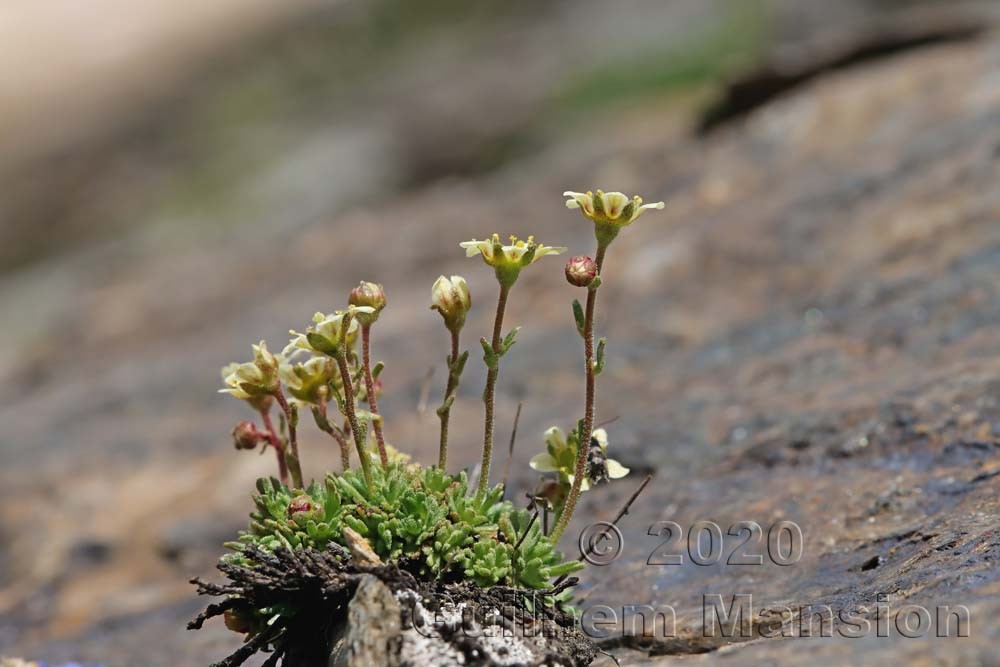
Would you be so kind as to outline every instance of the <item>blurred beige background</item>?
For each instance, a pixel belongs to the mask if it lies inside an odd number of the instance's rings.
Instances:
[[[188,634],[182,625],[199,607],[187,578],[210,575],[221,544],[244,523],[253,478],[270,472],[271,460],[233,452],[227,433],[247,412],[216,392],[219,368],[265,336],[275,349],[315,311],[338,308],[359,278],[384,282],[391,302],[375,338],[375,354],[385,362],[389,440],[426,462],[434,457],[436,418],[415,410],[427,370],[447,353],[437,317],[426,309],[430,284],[439,273],[467,275],[476,303],[467,345],[488,328],[494,286],[485,268],[463,258],[457,242],[494,232],[538,235],[540,241],[588,253],[591,232],[558,196],[564,190],[606,187],[668,201],[661,218],[646,217],[615,245],[602,317],[614,364],[602,378],[600,418],[622,417],[611,431],[624,463],[658,480],[635,524],[670,516],[756,518],[793,516],[826,539],[795,576],[771,572],[761,580],[772,601],[806,601],[897,586],[903,599],[939,600],[950,561],[939,547],[960,534],[970,553],[959,590],[986,617],[997,587],[988,532],[997,515],[995,477],[970,481],[995,465],[992,392],[997,336],[996,128],[1000,98],[994,3],[873,0],[583,0],[300,2],[221,0],[212,3],[9,0],[0,12],[0,374],[0,654],[108,665],[203,665],[223,657],[239,639],[219,626]],[[526,326],[500,384],[501,441],[519,400],[526,401],[514,480],[520,490],[535,481],[525,465],[548,424],[571,424],[579,408],[578,358],[559,260],[544,260],[517,285],[509,322]],[[661,595],[684,601],[710,586],[746,584],[732,573],[635,573],[653,543],[583,583],[595,595]],[[456,411],[457,464],[477,459],[482,374],[473,354]],[[891,567],[857,578],[854,560],[881,554],[910,521],[927,527],[928,542],[901,540]],[[335,466],[331,444],[309,431],[302,446],[309,475]],[[585,516],[612,515],[627,486],[593,493]],[[861,647],[817,642],[811,661],[839,665]],[[771,642],[746,649],[786,665],[804,646]],[[911,648],[891,642],[864,649],[891,663]],[[695,132],[714,107],[730,113],[712,134]],[[888,407],[902,404],[915,415],[905,430]],[[629,646],[625,664],[651,661],[642,646]],[[749,113],[739,114],[733,90],[749,90]],[[922,658],[961,654],[949,643]]]

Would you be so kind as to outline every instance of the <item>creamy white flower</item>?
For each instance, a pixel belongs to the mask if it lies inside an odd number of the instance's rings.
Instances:
[[[330,315],[325,315],[320,312],[315,313],[313,317],[314,325],[307,328],[306,333],[300,333],[290,329],[289,333],[293,336],[289,343],[283,350],[283,354],[289,357],[293,357],[301,351],[305,351],[333,356],[339,354],[342,342],[341,335],[345,315],[350,313],[352,317],[347,328],[347,348],[351,349],[356,341],[359,328],[358,322],[352,315],[359,313],[373,313],[374,309],[370,307],[363,307],[351,306],[346,310],[336,312]]]
[[[314,356],[301,363],[292,364],[284,363],[279,368],[279,376],[293,398],[303,403],[316,404],[325,403],[328,396],[328,384],[331,380],[340,377],[335,372],[333,359],[323,356]]]
[[[506,245],[501,244],[498,234],[493,234],[492,238],[487,240],[476,240],[461,242],[460,246],[466,249],[467,257],[472,257],[480,253],[486,263],[495,267],[506,266],[525,267],[547,255],[557,255],[568,250],[564,247],[553,247],[535,243],[531,235],[525,240],[521,240],[514,236],[510,236],[510,243]]]
[[[252,346],[254,361],[242,363],[235,362],[223,367],[221,373],[225,387],[219,390],[220,393],[228,393],[239,399],[246,400],[275,392],[278,386],[278,369],[283,360],[280,355],[275,355],[267,350],[266,343],[262,339],[260,343]]]
[[[562,196],[569,197],[565,204],[569,208],[579,208],[585,217],[597,223],[608,223],[623,227],[629,225],[637,219],[647,210],[653,209],[662,210],[665,205],[662,201],[644,205],[642,198],[638,196],[630,198],[620,192],[611,192],[605,193],[598,189],[596,193],[589,191],[585,193],[569,191],[564,192]]]

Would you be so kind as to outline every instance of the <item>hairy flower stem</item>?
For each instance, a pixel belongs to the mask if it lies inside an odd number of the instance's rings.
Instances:
[[[457,389],[459,381],[457,365],[459,357],[459,346],[460,332],[456,329],[451,332],[451,354],[448,361],[449,373],[444,398],[444,402],[438,412],[441,424],[440,433],[439,458],[438,467],[442,470],[446,470],[447,460],[447,447],[450,413],[451,405],[449,399]]]
[[[303,488],[303,482],[298,449],[296,427],[297,416],[293,415],[291,408],[284,397],[283,392],[279,389],[275,396],[279,406],[284,413],[289,436],[290,457],[288,456],[288,466],[292,481],[296,488]]]
[[[364,378],[367,400],[373,417],[372,421],[380,458],[383,467],[388,466],[388,459],[377,402],[370,361],[370,338],[371,324],[365,324],[361,326],[362,338],[362,346]]]
[[[351,429],[367,486],[370,490],[373,485],[368,452],[365,446],[365,432],[362,428],[356,413],[355,396],[352,378],[344,354],[337,354],[336,359],[343,381],[344,406]]]
[[[593,331],[596,300],[598,288],[589,289],[585,309],[584,338],[586,383],[585,410],[582,430],[579,441],[579,450],[575,468],[573,484],[554,526],[551,535],[553,542],[558,542],[566,528],[574,510],[581,491],[583,479],[586,474],[586,468],[594,425],[596,382],[594,364],[594,336]],[[597,276],[601,274],[608,244],[599,242],[596,256]]]
[[[495,387],[499,371],[499,356],[501,352],[501,332],[504,314],[510,286],[501,284],[493,331],[491,344],[493,352],[497,355],[496,363],[489,369],[484,393],[485,413],[484,444],[480,478],[478,484],[477,497],[481,497],[486,491],[488,486],[492,454],[495,419]]]
[[[342,471],[350,470],[349,447],[343,435],[327,421],[327,407],[325,403],[321,403],[316,407],[323,420],[319,420],[320,428],[336,440],[339,446],[341,455]]]
[[[275,451],[278,465],[279,475],[281,482],[287,486],[289,483],[289,477],[288,470],[284,455],[284,447],[269,415],[269,409],[261,409],[260,413],[271,444]]]

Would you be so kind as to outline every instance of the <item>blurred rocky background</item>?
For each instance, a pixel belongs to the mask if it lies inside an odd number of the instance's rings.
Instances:
[[[240,638],[220,627],[192,634],[182,628],[200,605],[186,579],[210,575],[221,544],[245,523],[253,478],[271,472],[272,460],[233,452],[228,434],[244,407],[215,393],[221,364],[245,357],[262,336],[276,348],[316,310],[336,309],[359,278],[384,282],[391,302],[375,333],[375,356],[384,360],[389,439],[425,463],[434,458],[437,420],[417,409],[429,367],[438,365],[431,391],[440,393],[447,342],[426,303],[438,273],[467,275],[477,307],[468,329],[470,342],[488,328],[494,285],[485,267],[463,258],[457,242],[497,231],[590,251],[590,227],[558,197],[564,189],[613,188],[667,201],[666,213],[642,219],[613,248],[598,327],[609,336],[610,369],[601,377],[599,418],[611,419],[612,446],[635,477],[589,495],[576,529],[594,517],[610,518],[645,471],[655,480],[624,523],[626,551],[611,567],[586,571],[581,593],[606,604],[673,604],[679,611],[681,638],[608,641],[625,664],[743,662],[785,664],[993,664],[1000,629],[1000,495],[1000,293],[1000,43],[994,2],[871,0],[511,0],[504,3],[217,0],[211,3],[7,0],[0,14],[0,328],[0,654],[108,665],[204,665],[225,655]],[[557,260],[544,260],[518,283],[508,318],[526,327],[500,378],[501,440],[519,400],[525,403],[513,478],[521,492],[535,480],[525,466],[547,425],[575,421],[583,391],[566,286]],[[761,607],[870,604],[883,593],[895,604],[968,605],[974,636],[959,640],[847,639],[758,640],[748,644],[707,641],[693,631],[703,593],[753,593]],[[806,538],[803,562],[791,568],[652,567],[645,561],[660,541],[645,532],[656,519],[772,522],[784,518],[800,523]],[[453,420],[456,464],[478,459],[482,368],[470,362]],[[316,476],[338,460],[330,442],[305,429],[305,469]]]

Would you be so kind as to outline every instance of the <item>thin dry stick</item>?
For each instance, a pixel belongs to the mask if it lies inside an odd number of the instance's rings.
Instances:
[[[364,324],[361,329],[362,333],[362,344],[364,379],[368,402],[371,412],[374,416],[372,420],[377,445],[381,462],[384,467],[388,466],[388,459],[377,402],[374,383],[371,371],[370,358],[370,338],[371,324]]]
[[[631,506],[649,483],[652,479],[652,474],[648,474],[639,486],[633,493],[618,513],[611,523],[611,525],[616,525],[628,512]],[[599,537],[590,541],[587,549],[577,560],[582,561],[593,552],[594,546],[607,536],[609,530],[606,526]],[[555,581],[556,586],[569,575],[563,575]]]
[[[579,451],[575,468],[573,485],[553,529],[552,535],[553,541],[557,542],[565,530],[574,510],[581,490],[586,468],[594,422],[594,411],[596,388],[594,361],[594,336],[593,331],[597,289],[588,289],[588,293],[585,314],[584,334],[586,385],[584,422],[579,441]],[[597,274],[598,278],[602,271],[607,245],[599,243],[596,258]]]
[[[279,470],[279,478],[283,484],[288,485],[289,479],[287,466],[284,455],[284,447],[281,440],[276,431],[269,414],[269,409],[261,409],[260,413],[271,444],[275,451]]]
[[[606,419],[596,424],[594,428],[602,428],[619,420],[621,416],[617,414],[616,416]]]
[[[517,408],[512,428],[510,440],[501,483],[504,489],[504,497],[506,494],[506,490],[508,482],[510,468],[514,451],[519,421],[523,405],[523,402],[519,402]]]
[[[501,350],[501,332],[505,308],[510,287],[501,283],[491,343],[493,353],[498,356],[495,363],[489,370],[484,395],[485,410],[484,443],[481,471],[478,487],[477,496],[481,496],[485,493],[488,486],[492,454],[495,419],[495,387],[499,371],[499,357]]]
[[[448,361],[449,373],[443,403],[438,412],[441,424],[440,430],[439,459],[438,467],[443,470],[447,468],[447,454],[448,434],[451,404],[449,400],[454,401],[453,393],[457,390],[459,379],[457,368],[460,351],[460,332],[457,328],[451,331],[451,354]]]
[[[517,552],[519,548],[525,539],[529,532],[532,527],[538,518],[540,514],[536,508],[530,520],[523,533],[519,538],[517,542],[514,546],[514,552]]]

